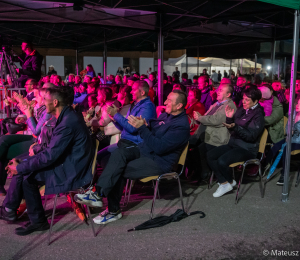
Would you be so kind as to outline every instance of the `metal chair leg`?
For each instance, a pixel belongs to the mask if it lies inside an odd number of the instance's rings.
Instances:
[[[45,195],[44,198],[44,204],[43,207],[45,211],[47,203],[48,196],[49,195]]]
[[[154,218],[153,217],[153,215],[155,204],[155,199],[156,201],[157,192],[159,183],[159,179],[158,181],[157,179],[154,193],[153,202],[152,200],[152,205],[150,215],[150,219]]]
[[[183,199],[182,191],[181,184],[179,176],[178,175],[177,181],[178,179],[179,190],[180,198],[183,212],[184,211],[185,212],[184,206]]]
[[[235,204],[239,203],[238,202],[239,194],[239,190],[242,183],[244,173],[245,169],[244,165],[243,168],[242,174],[238,185],[236,196],[236,199]]]
[[[297,177],[295,185],[296,188],[299,184],[300,178],[300,165],[299,165]]]
[[[155,189],[155,184],[153,179],[152,182],[153,189]],[[157,192],[158,192],[157,196],[158,194],[158,199],[160,199],[159,187]]]
[[[125,204],[128,191],[129,179],[127,179],[125,190],[125,192],[123,202],[123,207]]]
[[[51,237],[53,224],[55,212],[56,210],[56,206],[58,194],[56,194],[54,202],[53,210],[52,215],[50,226],[50,228],[48,236],[48,247],[50,244],[50,239]]]
[[[135,180],[131,180],[130,185],[129,191],[128,194],[128,199],[126,205],[128,205],[130,198],[132,188],[134,181]]]
[[[93,219],[92,219],[89,206],[85,206],[87,207],[88,214],[88,218],[91,224],[94,236],[95,238],[96,236],[96,234],[94,226]]]
[[[69,193],[71,200],[71,206],[73,209],[76,214],[76,212],[75,207],[73,207],[74,203],[73,197],[71,192],[69,192]]]
[[[260,181],[260,185],[261,197],[264,198],[264,191],[263,187],[264,187],[263,179],[261,169],[261,164],[259,164],[259,171]]]
[[[214,175],[214,173],[212,170],[211,175],[208,185],[208,189],[211,189]]]

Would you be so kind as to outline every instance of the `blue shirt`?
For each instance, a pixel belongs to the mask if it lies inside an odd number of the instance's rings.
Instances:
[[[131,141],[137,144],[143,141],[139,135],[138,130],[128,123],[128,119],[127,119],[129,115],[138,116],[142,116],[143,119],[144,117],[148,123],[150,119],[154,119],[157,117],[156,114],[156,110],[154,105],[151,101],[149,97],[146,98],[140,101],[131,109],[129,109],[126,118],[125,118],[120,114],[119,113],[115,114],[114,119],[117,122],[114,122],[115,126],[121,131],[122,131],[121,136],[121,138]]]

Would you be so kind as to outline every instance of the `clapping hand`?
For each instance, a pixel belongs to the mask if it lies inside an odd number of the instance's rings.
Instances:
[[[132,115],[131,114],[128,118],[128,123],[134,127],[136,128],[140,128],[142,125],[146,124],[147,127],[147,125],[146,120],[144,119],[140,116],[141,117],[136,117]]]
[[[7,170],[7,172],[10,176],[12,175],[16,175],[18,173],[17,170],[17,166],[19,163],[15,158],[11,160],[6,167],[5,170]]]
[[[24,113],[27,117],[28,118],[33,117],[33,109],[34,111],[33,107],[29,106],[26,106],[24,110],[24,112],[23,109],[21,109]]]
[[[118,111],[118,109],[113,103],[112,106],[108,106],[107,108],[107,112],[111,117],[115,117],[114,116]]]
[[[35,143],[31,145],[29,149],[29,156],[34,156],[35,155],[33,150],[33,146],[34,146],[38,143]]]
[[[235,125],[235,123],[228,124],[224,123],[222,124],[229,129],[234,127]]]
[[[233,108],[231,108],[228,104],[225,109],[225,111],[226,117],[231,118],[232,118],[235,112]]]
[[[193,114],[193,116],[196,121],[201,121],[199,120],[202,115],[198,112],[196,111],[194,111]]]

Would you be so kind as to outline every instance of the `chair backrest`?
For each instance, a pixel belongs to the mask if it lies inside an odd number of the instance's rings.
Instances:
[[[264,153],[266,144],[268,135],[268,131],[265,129],[261,137],[261,138],[259,146],[259,153],[265,154]]]
[[[99,144],[99,142],[96,138],[95,151],[95,153],[92,165],[92,176],[94,176],[95,170],[96,168],[97,156]]]
[[[288,121],[288,119],[285,115],[284,118],[284,135],[286,135],[286,125]]]
[[[189,143],[188,142],[180,157],[178,164],[180,164],[180,165],[184,166],[185,163],[188,150]]]

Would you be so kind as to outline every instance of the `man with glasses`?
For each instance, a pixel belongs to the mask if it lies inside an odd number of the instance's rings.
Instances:
[[[21,95],[22,93],[23,97],[26,97],[28,101],[31,101],[35,98],[33,90],[37,87],[38,83],[37,81],[33,79],[28,79],[30,80],[27,80],[24,87],[25,87],[26,91],[21,91]],[[16,108],[18,113],[20,114],[24,114],[21,111],[18,106],[18,102],[13,96],[11,99],[9,96],[7,101],[10,103],[16,104]]]

